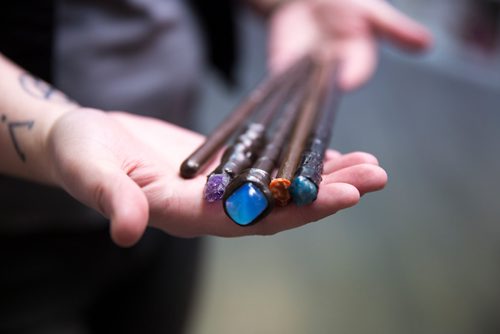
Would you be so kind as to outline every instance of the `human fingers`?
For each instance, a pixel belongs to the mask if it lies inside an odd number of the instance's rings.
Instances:
[[[383,168],[372,164],[364,163],[347,167],[330,174],[324,176],[321,186],[331,183],[337,183],[339,182],[351,184],[357,188],[361,195],[366,193],[383,189],[387,182],[387,174]]]
[[[377,53],[376,42],[373,38],[367,34],[360,34],[360,35],[340,42],[336,47],[338,53],[338,57],[341,63],[341,67],[339,77],[339,83],[341,88],[346,91],[350,91],[359,87],[370,79],[374,72],[377,64]]]
[[[126,247],[134,245],[142,236],[147,226],[149,213],[148,202],[145,195],[137,184],[128,177],[125,173],[117,171],[111,175],[104,175],[103,182],[100,187],[96,188],[98,191],[97,204],[105,216],[109,217],[111,222],[110,231],[113,241],[120,246]]]
[[[402,13],[384,1],[377,0],[368,4],[370,9],[367,14],[377,32],[387,38],[401,46],[414,51],[422,50],[430,46],[432,42],[432,36],[428,30],[421,24]]]
[[[269,218],[261,222],[252,233],[264,235],[271,235],[282,231],[299,227],[308,223],[313,222],[331,215],[339,211],[353,206],[359,202],[360,196],[368,192],[379,190],[385,186],[387,179],[387,175],[384,170],[376,165],[366,163],[358,165],[347,167],[333,174],[326,176],[320,186],[317,199],[311,205],[298,207],[294,205],[290,205],[285,208],[276,208]]]
[[[325,163],[326,163],[330,161],[335,160],[341,157],[342,155],[339,151],[331,149],[328,149],[325,153],[325,159],[324,157]]]
[[[272,73],[279,73],[288,67],[303,55],[312,50],[319,37],[317,26],[307,3],[303,1],[296,1],[283,5],[273,16],[270,23],[268,64]]]
[[[363,152],[353,152],[341,156],[335,159],[326,160],[324,164],[323,171],[324,174],[329,174],[344,168],[360,164],[367,164],[378,165],[378,161],[376,157],[371,154]]]
[[[148,219],[148,203],[145,195],[140,188],[128,175],[134,171],[136,164],[131,162],[131,157],[136,160],[142,154],[141,147],[123,128],[101,111],[89,109],[83,109],[69,112],[59,119],[52,129],[48,145],[54,167],[54,173],[59,185],[75,198],[90,207],[98,211],[111,220],[111,236],[116,243],[122,246],[131,246],[141,237],[146,227]]]
[[[125,247],[131,246],[137,242],[143,234],[146,228],[148,220],[148,203],[145,195],[137,184],[123,171],[118,167],[104,167],[96,165],[87,166],[84,171],[80,170],[70,176],[72,180],[66,183],[65,186],[70,193],[76,198],[101,213],[111,221],[110,230],[111,236],[114,242],[119,245]]]
[[[291,204],[283,208],[279,207],[275,207],[267,217],[253,225],[247,226],[240,226],[231,221],[222,211],[218,205],[212,204],[204,204],[205,220],[195,219],[196,213],[193,210],[189,211],[195,215],[187,219],[194,221],[190,228],[186,226],[181,230],[174,230],[170,229],[169,233],[180,236],[212,235],[226,237],[235,237],[247,235],[272,235],[286,230],[293,229],[336,213],[338,211],[355,205],[359,200],[360,194],[357,188],[350,184],[338,182],[339,183],[326,183],[320,187],[320,189],[317,200],[312,205],[300,207]]]
[[[273,235],[280,232],[300,227],[309,223],[314,222],[326,217],[334,214],[340,210],[353,206],[359,202],[360,194],[356,187],[350,184],[344,183],[329,183],[321,186],[317,199],[312,205],[300,207],[291,204],[284,208],[275,208],[271,214],[262,221],[253,226],[246,227],[245,234],[261,235]]]

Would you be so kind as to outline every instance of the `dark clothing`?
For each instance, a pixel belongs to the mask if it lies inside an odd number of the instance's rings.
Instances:
[[[7,1],[2,4],[0,12],[0,52],[7,56],[29,72],[49,82],[52,82],[52,56],[54,36],[54,20],[55,14],[54,1],[48,0],[25,0],[23,1]]]
[[[0,235],[0,256],[1,260],[0,279],[0,333],[67,334],[106,333],[162,333],[176,334],[183,333],[187,321],[198,273],[200,243],[196,240],[184,240],[171,237],[157,230],[149,230],[138,245],[130,249],[119,248],[110,241],[106,229],[74,232],[48,231],[17,236]]]
[[[3,4],[0,13],[0,52],[4,54],[29,72],[47,81],[52,83],[52,47],[54,39],[55,21],[55,6],[58,0],[24,0],[20,1],[10,1]],[[228,0],[220,0],[216,2],[203,0],[189,0],[188,2],[199,19],[206,42],[208,55],[211,62],[223,77],[231,82],[234,82],[234,67],[237,56],[237,45],[235,23],[235,10],[234,1]],[[121,0],[94,0],[101,2],[110,2],[118,5]]]
[[[208,0],[189,0],[194,11],[197,15],[201,23],[207,45],[209,59],[214,66],[225,79],[231,83],[235,83],[235,77],[233,68],[237,57],[237,44],[235,24],[235,14],[234,1],[230,0],[206,1]]]

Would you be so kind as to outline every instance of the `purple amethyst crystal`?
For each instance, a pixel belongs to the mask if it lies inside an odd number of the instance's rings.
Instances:
[[[226,174],[214,174],[209,177],[205,186],[204,193],[204,198],[209,202],[213,202],[218,201],[222,199],[226,188],[230,181],[230,177]]]

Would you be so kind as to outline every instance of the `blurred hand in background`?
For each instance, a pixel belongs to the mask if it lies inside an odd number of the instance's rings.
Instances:
[[[340,77],[340,83],[343,89],[348,90],[356,89],[370,78],[376,68],[377,58],[377,40],[381,38],[386,39],[403,49],[411,51],[422,51],[429,47],[432,42],[432,36],[425,27],[398,11],[389,4],[382,0],[297,0],[281,5],[270,18],[269,55],[269,65],[272,71],[280,71],[306,52],[319,47],[329,57],[336,58],[342,62],[343,66]]]

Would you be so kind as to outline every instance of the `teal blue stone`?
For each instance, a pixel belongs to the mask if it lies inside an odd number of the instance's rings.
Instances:
[[[302,176],[298,176],[293,180],[289,190],[291,194],[293,202],[298,206],[306,205],[312,203],[317,197],[318,190],[315,184],[307,178]]]
[[[260,214],[265,211],[269,204],[267,199],[263,192],[258,189],[253,183],[245,183],[231,194],[225,201],[225,206],[226,212],[232,220],[238,224],[243,226],[251,224]]]

